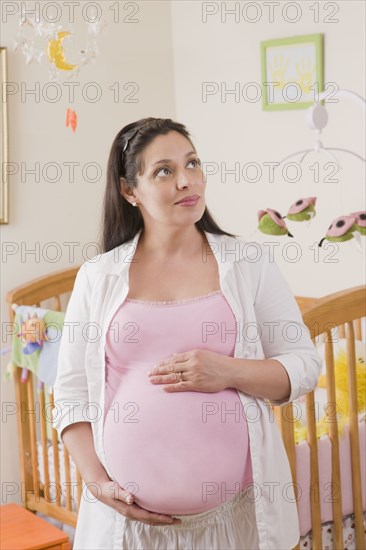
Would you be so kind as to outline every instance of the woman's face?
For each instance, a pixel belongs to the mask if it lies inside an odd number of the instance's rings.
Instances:
[[[143,174],[138,177],[138,183],[133,193],[137,200],[145,225],[151,227],[151,223],[157,222],[172,225],[182,225],[193,224],[200,220],[205,210],[205,190],[206,184],[200,161],[188,139],[176,131],[172,131],[167,134],[158,136],[144,149],[142,157],[143,167]],[[189,195],[196,195],[200,196],[195,204],[183,206],[176,203]],[[130,194],[130,202],[135,201]]]

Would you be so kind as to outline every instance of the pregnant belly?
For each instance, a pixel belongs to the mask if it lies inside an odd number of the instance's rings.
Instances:
[[[165,392],[160,385],[152,385],[145,372],[126,369],[124,376],[105,413],[103,439],[107,465],[112,478],[135,495],[135,502],[141,507],[154,512],[169,514],[190,514],[199,513],[221,505],[232,498],[252,481],[252,475],[247,424],[240,398],[235,388],[215,393],[193,392]]]

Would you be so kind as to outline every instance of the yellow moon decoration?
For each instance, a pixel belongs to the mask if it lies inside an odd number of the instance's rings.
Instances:
[[[56,67],[61,70],[70,71],[74,69],[78,65],[68,63],[65,59],[65,55],[63,45],[62,47],[62,42],[65,37],[71,33],[67,31],[62,31],[57,34],[58,37],[57,40],[51,39],[48,44],[48,48],[47,52],[48,58],[51,63],[54,62]]]

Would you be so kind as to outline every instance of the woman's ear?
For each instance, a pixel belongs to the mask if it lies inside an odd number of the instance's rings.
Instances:
[[[127,185],[126,180],[122,177],[120,177],[120,191],[122,195],[127,189]]]
[[[131,203],[136,201],[136,198],[133,192],[133,189],[127,184],[126,180],[122,177],[120,177],[120,192],[123,197],[129,202]]]

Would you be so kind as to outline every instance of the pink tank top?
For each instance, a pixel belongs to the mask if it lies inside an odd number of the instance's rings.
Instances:
[[[126,298],[111,320],[106,339],[106,373],[103,442],[108,467],[115,481],[135,494],[135,502],[143,508],[157,513],[181,515],[199,513],[221,505],[232,498],[253,480],[247,420],[237,391],[233,388],[213,393],[190,391],[166,393],[161,386],[150,383],[147,373],[157,363],[176,353],[181,353],[195,349],[205,349],[229,356],[234,356],[236,336],[236,319],[222,291],[219,290],[206,295],[174,302],[149,302]]]

